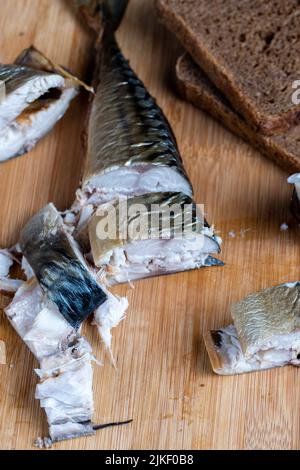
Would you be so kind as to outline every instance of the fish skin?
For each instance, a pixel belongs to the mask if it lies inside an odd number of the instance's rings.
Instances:
[[[42,288],[57,306],[60,312],[74,328],[78,328],[82,322],[86,318],[108,298],[89,271],[71,243],[70,238],[64,229],[64,225],[61,217],[53,205],[49,204],[30,220],[21,233],[20,242],[21,250],[34,272]]]
[[[231,306],[231,313],[244,354],[247,356],[260,349],[262,345],[272,338],[276,334],[290,333],[300,328],[300,281],[293,284],[283,284],[269,288],[257,293],[251,294],[241,301],[236,303]]]

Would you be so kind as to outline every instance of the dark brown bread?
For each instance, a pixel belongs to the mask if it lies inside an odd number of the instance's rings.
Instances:
[[[294,104],[291,97],[295,90],[292,86],[293,82],[300,79],[300,0],[156,0],[160,17],[165,24],[178,38],[193,58],[219,90],[223,92],[234,108],[242,114],[252,126],[267,134],[278,133],[300,122],[300,105]]]
[[[177,87],[180,93],[183,97],[211,115],[234,133],[241,137],[267,156],[276,162],[283,168],[291,173],[300,171],[300,125],[292,128],[284,133],[273,136],[266,136],[250,127],[244,118],[233,109],[228,101],[210,81],[204,73],[188,54],[185,54],[178,59],[176,67],[176,75]]]

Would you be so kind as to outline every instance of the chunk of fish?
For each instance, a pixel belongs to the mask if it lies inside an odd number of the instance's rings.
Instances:
[[[48,420],[50,436],[53,442],[85,435],[94,434],[92,422],[93,406],[92,375],[92,359],[91,348],[87,341],[72,327],[60,313],[56,305],[46,295],[42,290],[37,281],[33,279],[23,284],[19,289],[10,305],[6,308],[5,313],[14,328],[35,356],[39,361],[41,367],[35,371],[41,380],[36,389],[36,398],[40,400],[41,405],[45,410]]]
[[[214,259],[211,254],[220,252],[220,240],[208,226],[201,213],[197,213],[196,205],[190,197],[180,193],[150,193],[126,200],[126,211],[125,218],[121,217],[123,200],[117,200],[109,205],[99,206],[97,212],[92,218],[89,224],[89,236],[94,264],[101,269],[105,269],[107,281],[111,284],[122,283],[153,276],[171,273],[213,265],[224,265],[221,261]],[[117,226],[107,237],[99,236],[98,230],[101,226],[106,227],[110,213],[115,218]],[[122,231],[122,227],[127,229],[124,234]],[[135,208],[142,212],[136,213]]]
[[[223,375],[228,375],[274,368],[290,364],[300,366],[300,282],[287,284],[282,284],[248,296],[243,300],[232,305],[231,312],[234,324],[221,329],[208,332],[205,336],[206,346],[214,372]]]
[[[65,113],[73,99],[78,93],[80,81],[60,67],[55,68],[54,64],[35,48],[31,47],[22,52],[13,65],[0,65],[0,162],[22,155],[32,149],[40,139],[48,133]]]
[[[75,241],[66,230],[62,218],[53,204],[48,204],[30,220],[21,233],[20,246],[23,254],[36,276],[42,288],[50,299],[56,304],[60,312],[72,326],[76,328],[107,299],[106,294],[96,281],[89,269]]]
[[[53,442],[60,440],[89,435],[95,432],[92,424],[93,404],[92,381],[92,360],[91,347],[78,331],[84,319],[95,310],[95,319],[109,348],[111,344],[110,330],[123,317],[128,306],[127,300],[115,297],[99,284],[84,259],[76,243],[66,229],[60,215],[53,204],[49,204],[30,220],[22,231],[19,246],[23,257],[21,265],[28,282],[19,281],[20,285],[12,301],[5,311],[8,318],[14,328],[40,363],[40,368],[36,371],[40,378],[36,391],[36,395],[47,415],[50,436]],[[2,250],[0,260],[2,274],[8,275],[14,256],[11,250]]]
[[[11,252],[5,249],[0,251],[0,291],[2,290],[8,292],[16,292],[23,282],[20,280],[14,279],[10,279],[9,276],[10,269],[14,263],[15,259]]]
[[[296,220],[300,223],[300,173],[298,173],[291,175],[288,179],[288,183],[293,184],[294,186],[294,190],[292,198],[292,202],[291,206],[293,214]]]

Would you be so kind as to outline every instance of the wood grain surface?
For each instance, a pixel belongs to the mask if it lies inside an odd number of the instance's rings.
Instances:
[[[96,357],[104,359],[103,367],[95,366],[94,389],[96,423],[134,418],[133,424],[123,427],[99,431],[96,436],[57,444],[56,449],[300,449],[300,370],[292,367],[232,377],[220,377],[213,374],[205,350],[202,337],[203,331],[230,323],[229,304],[252,292],[278,283],[299,280],[300,256],[299,228],[290,215],[289,207],[292,188],[286,182],[287,174],[227,131],[209,117],[177,97],[172,87],[172,67],[180,49],[174,38],[158,23],[152,0],[132,0],[118,35],[121,46],[133,67],[163,108],[175,131],[186,167],[194,185],[197,202],[205,204],[207,218],[224,240],[222,258],[227,264],[222,268],[213,268],[137,282],[133,290],[129,286],[115,287],[114,292],[128,295],[130,306],[126,320],[114,331],[113,347],[118,369],[114,370],[104,352],[93,326],[88,323],[83,331],[92,343]],[[70,205],[79,182],[83,159],[80,144],[80,136],[86,113],[86,95],[81,96],[51,134],[28,155],[0,165],[0,245],[7,246],[17,242],[20,228],[34,212],[50,200],[62,210]],[[21,49],[33,43],[56,61],[82,76],[86,78],[93,52],[88,33],[70,11],[67,0],[0,0],[1,62],[11,62]],[[47,434],[46,419],[33,395],[37,379],[33,370],[37,363],[1,313],[0,338],[6,345],[7,365],[0,365],[0,448],[5,449],[31,449],[35,438]],[[280,231],[280,225],[284,222],[289,225],[288,231]]]

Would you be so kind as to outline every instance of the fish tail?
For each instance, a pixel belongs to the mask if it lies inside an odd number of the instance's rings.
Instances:
[[[117,30],[117,29],[121,22],[126,10],[129,0],[75,0],[76,5],[79,9],[89,27],[95,31],[98,35],[102,33],[104,29],[108,28],[113,31]]]

